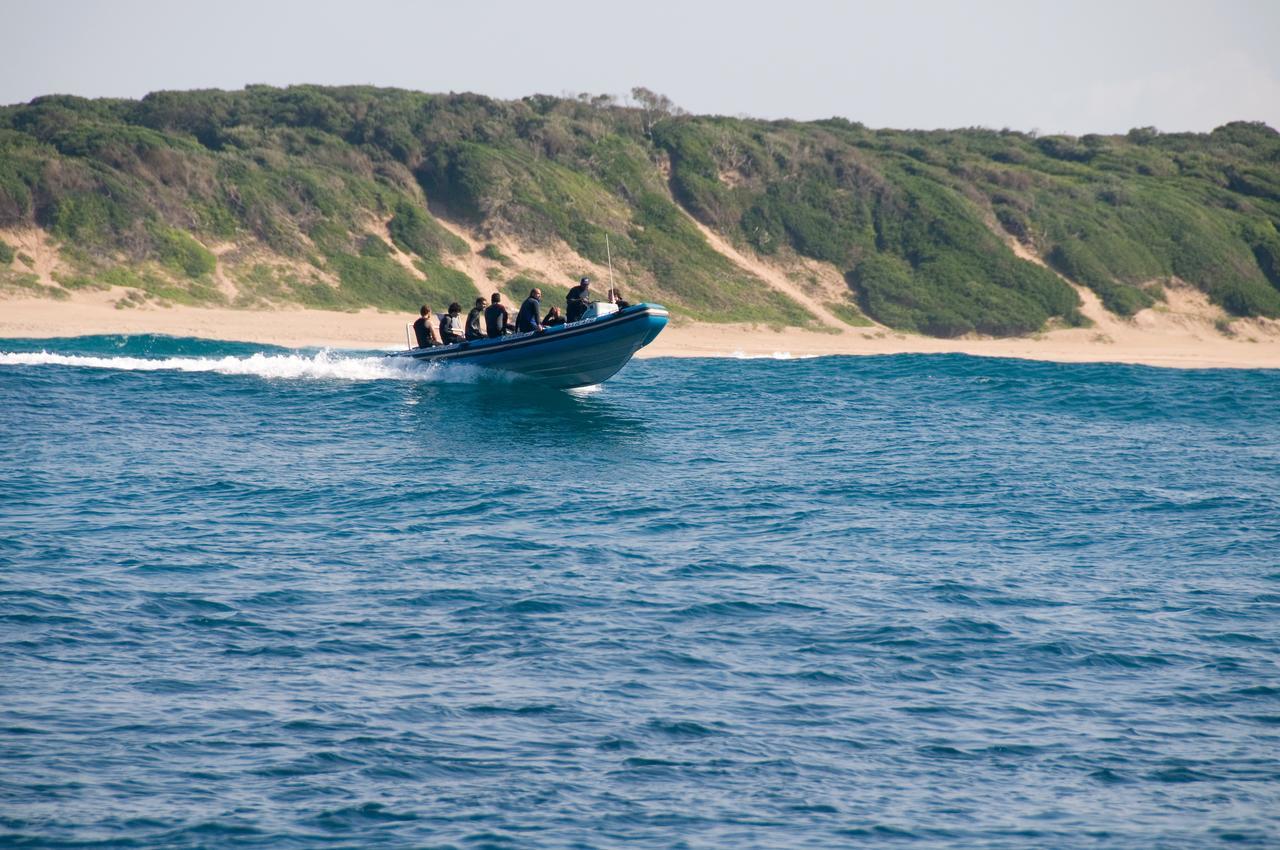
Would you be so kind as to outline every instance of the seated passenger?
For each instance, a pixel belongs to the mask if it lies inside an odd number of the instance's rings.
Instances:
[[[590,306],[590,295],[589,291],[590,279],[586,277],[582,277],[578,285],[569,290],[566,298],[567,322],[575,322],[582,318]]]
[[[539,321],[539,317],[541,305],[540,299],[542,294],[540,288],[535,288],[530,291],[530,295],[523,303],[517,316],[516,325],[517,332],[541,331],[542,327]]]
[[[477,297],[475,302],[466,319],[465,336],[466,340],[476,340],[484,338],[485,334],[482,325],[482,321],[487,303],[485,298]]]
[[[619,310],[623,310],[630,306],[630,303],[622,299],[619,289],[614,288],[609,290],[608,302],[615,304]]]
[[[412,324],[418,348],[430,347],[436,344],[434,329],[430,318],[431,312],[427,305],[423,305],[420,309],[420,317]]]
[[[501,302],[501,293],[496,292],[492,294],[490,306],[484,310],[484,316],[487,336],[491,338],[499,337],[512,332],[510,313],[506,305]]]
[[[558,307],[552,306],[542,321],[543,327],[565,324],[566,320],[562,314]]]
[[[449,305],[448,314],[442,317],[440,323],[440,331],[443,344],[459,343],[465,341],[465,334],[464,321],[462,317],[460,304],[454,302]]]

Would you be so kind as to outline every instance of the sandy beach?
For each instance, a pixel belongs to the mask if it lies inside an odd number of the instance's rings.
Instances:
[[[1064,362],[1119,362],[1183,368],[1280,368],[1280,323],[1264,320],[1229,321],[1198,292],[1182,288],[1170,290],[1167,302],[1127,320],[1112,316],[1086,298],[1086,313],[1095,321],[1094,327],[1052,330],[1032,337],[1005,339],[966,338],[945,340],[907,334],[880,327],[812,330],[674,322],[641,356],[709,356],[794,357],[830,355],[876,355],[906,353],[955,353]],[[287,308],[270,311],[174,306],[115,307],[124,291],[79,292],[67,301],[11,297],[0,301],[0,338],[50,338],[104,334],[159,334],[264,343],[282,346],[389,350],[405,346],[405,328],[415,317],[374,310],[342,312]]]

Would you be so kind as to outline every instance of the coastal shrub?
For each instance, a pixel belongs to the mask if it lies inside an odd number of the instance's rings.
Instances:
[[[114,238],[124,233],[135,218],[125,204],[108,195],[87,192],[65,196],[54,203],[52,210],[52,231],[57,237],[86,244],[100,245],[112,242]]]
[[[33,188],[40,185],[49,153],[43,150],[28,137],[10,130],[0,130],[0,227],[7,227],[30,223],[34,214]]]
[[[51,276],[60,286],[68,290],[93,290],[106,288],[104,284],[85,274],[64,274],[56,272]]]
[[[1005,231],[1022,242],[1028,242],[1030,238],[1030,226],[1024,214],[1015,208],[1008,206],[996,206],[995,211],[998,222]]]
[[[655,193],[647,193],[638,199],[635,225],[629,233],[629,240],[621,243],[615,254],[651,270],[663,295],[669,292],[690,316],[720,321],[766,322],[772,324],[807,326],[814,322],[813,316],[793,299],[769,287],[761,280],[737,267],[710,246],[686,216],[666,198]]]
[[[232,239],[237,235],[238,223],[235,215],[226,204],[215,199],[193,201],[190,207],[195,216],[198,223],[197,230],[205,234],[226,240]]]
[[[51,298],[57,300],[66,300],[69,296],[68,291],[56,286],[48,286],[42,283],[38,275],[28,272],[17,272],[6,269],[0,269],[0,292],[14,292],[28,297]]]
[[[1275,227],[1269,223],[1255,224],[1246,228],[1245,237],[1251,247],[1260,270],[1273,287],[1280,289],[1280,236]]]
[[[865,327],[874,326],[872,322],[859,310],[855,304],[844,301],[829,301],[825,305],[829,312],[845,323],[855,327]]]
[[[352,308],[370,306],[393,310],[406,310],[421,304],[442,302],[446,304],[475,289],[466,276],[452,270],[424,264],[418,267],[424,271],[425,279],[419,279],[389,256],[374,256],[339,253],[330,258],[330,264],[342,283],[336,294],[314,287],[313,301],[322,295],[326,302],[316,306]],[[465,281],[465,290],[461,285]]]
[[[1036,145],[1041,151],[1048,156],[1058,159],[1076,162],[1087,162],[1095,153],[1090,147],[1071,137],[1059,136],[1051,136],[1038,139]]]
[[[203,275],[212,273],[216,267],[216,256],[187,233],[176,229],[159,226],[152,229],[155,242],[155,254],[160,263],[184,274],[190,278],[197,278]]]
[[[569,287],[564,285],[552,284],[527,274],[517,274],[502,284],[501,290],[506,297],[510,299],[509,306],[514,310],[528,297],[531,290],[536,287],[542,290],[543,296],[542,300],[544,312],[552,306],[557,306],[564,310]]]
[[[1206,290],[1211,299],[1235,316],[1258,316],[1275,317],[1280,316],[1280,293],[1267,284],[1241,277],[1232,276],[1215,280]]]
[[[709,224],[722,223],[731,204],[728,191],[721,183],[718,177],[719,168],[712,150],[711,134],[701,126],[692,122],[680,120],[661,123],[653,128],[654,144],[666,150],[671,159],[671,190],[677,199],[698,219]]]
[[[1149,295],[1136,287],[1123,284],[1113,278],[1106,269],[1081,243],[1072,241],[1056,245],[1046,257],[1047,262],[1064,276],[1083,284],[1095,292],[1108,310],[1122,316],[1130,316],[1154,303]]]
[[[478,291],[474,282],[465,273],[443,265],[440,261],[419,259],[414,262],[415,267],[425,276],[424,291],[431,292],[435,298],[446,304],[456,300],[462,303],[474,298]]]
[[[100,282],[109,287],[120,287],[135,290],[163,303],[173,303],[194,306],[223,305],[227,302],[226,296],[208,280],[175,280],[154,264],[149,263],[141,266],[114,265],[99,274]]]
[[[770,186],[758,203],[750,210],[743,224],[755,231],[755,245],[762,247],[759,239],[780,236],[800,254],[845,267],[851,264],[858,248],[866,246],[871,238],[871,212],[866,198],[837,188],[817,174],[811,174],[804,179]]]
[[[506,265],[510,264],[510,260],[494,243],[488,243],[478,252],[481,257]]]
[[[508,146],[468,143],[437,152],[419,169],[419,177],[430,196],[441,201],[451,212],[471,221],[500,220],[530,244],[545,245],[561,239],[583,257],[602,263],[606,260],[605,232],[617,233],[627,222],[627,204],[588,174]]]
[[[982,222],[976,209],[932,181],[915,176],[901,176],[898,183],[903,191],[899,197],[882,199],[876,206],[877,253],[856,267],[851,279],[866,313],[882,323],[940,336],[954,336],[975,332],[999,336],[1022,334],[1037,330],[1052,316],[1066,316],[1077,309],[1078,301],[1070,287],[1043,268],[1017,258]]]
[[[368,234],[360,241],[359,248],[360,256],[373,258],[386,257],[391,256],[391,246],[376,235]]]
[[[444,228],[419,206],[407,200],[402,200],[395,206],[395,212],[388,224],[388,231],[396,246],[407,253],[415,254],[425,259],[433,259],[449,254],[461,254],[466,252],[467,246],[464,241]]]
[[[8,265],[12,263],[16,257],[16,253],[14,248],[4,241],[0,239],[0,265]]]

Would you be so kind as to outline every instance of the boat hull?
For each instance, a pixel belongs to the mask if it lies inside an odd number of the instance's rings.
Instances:
[[[484,368],[520,374],[554,387],[569,388],[598,384],[616,374],[640,348],[652,341],[668,322],[668,311],[659,305],[639,304],[606,316],[548,328],[541,333],[525,333],[393,353],[389,356],[428,362],[464,363]]]

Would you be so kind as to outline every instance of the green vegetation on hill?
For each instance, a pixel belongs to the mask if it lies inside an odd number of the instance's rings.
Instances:
[[[803,308],[709,247],[690,216],[742,247],[780,260],[799,255],[831,263],[846,276],[851,302],[839,305],[841,319],[857,323],[860,312],[892,327],[938,335],[1029,333],[1053,321],[1079,323],[1077,294],[1053,271],[1094,290],[1108,308],[1125,316],[1155,302],[1169,278],[1185,279],[1235,315],[1280,315],[1280,135],[1262,124],[1232,123],[1207,134],[1163,134],[1146,127],[1122,136],[1047,137],[979,129],[923,132],[872,130],[842,119],[805,123],[674,115],[660,99],[639,96],[640,108],[617,107],[610,99],[533,97],[507,102],[471,95],[434,95],[389,89],[251,86],[242,91],[157,92],[137,101],[48,97],[0,110],[0,228],[41,227],[58,242],[84,286],[115,282],[158,298],[196,303],[226,300],[212,278],[220,261],[246,304],[289,302],[348,309],[369,305],[401,310],[468,299],[491,281],[472,281],[449,265],[469,249],[436,216],[535,248],[561,240],[589,261],[604,263],[606,233],[629,300],[655,299],[694,319],[804,325],[815,321]],[[1048,261],[1051,270],[1016,256],[1005,240],[1016,240]],[[492,245],[481,253],[499,263],[507,259]],[[266,253],[289,264],[259,261]]]
[[[654,135],[672,159],[672,187],[682,202],[702,220],[768,254],[787,248],[844,268],[865,312],[888,325],[941,335],[965,333],[1017,334],[1036,329],[1052,316],[1077,322],[1076,297],[1061,281],[1033,263],[1018,259],[994,233],[997,228],[1039,252],[1062,274],[1097,291],[1109,309],[1127,316],[1154,301],[1150,283],[1176,276],[1198,286],[1231,312],[1243,315],[1280,315],[1280,279],[1267,264],[1280,215],[1280,136],[1262,125],[1234,124],[1208,135],[1140,133],[1135,137],[1035,138],[1025,134],[979,130],[932,132],[872,131],[840,119],[809,124],[703,119],[667,122]],[[1249,173],[1249,194],[1231,186],[1231,174]]]

